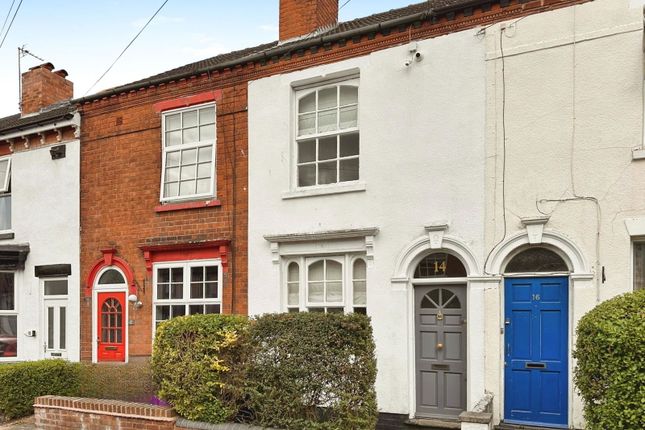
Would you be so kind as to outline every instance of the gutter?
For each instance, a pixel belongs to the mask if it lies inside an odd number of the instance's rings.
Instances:
[[[70,101],[81,104],[111,96],[115,96],[135,90],[204,74],[215,70],[231,68],[242,64],[263,61],[268,61],[273,57],[307,48],[326,44],[364,34],[377,32],[383,29],[407,24],[417,21],[422,21],[437,15],[434,10],[430,9],[426,11],[414,14],[334,34],[319,36],[272,48],[237,59],[199,68],[170,77],[165,76],[134,83],[111,89],[92,95]],[[489,3],[492,0],[474,0],[472,4]]]

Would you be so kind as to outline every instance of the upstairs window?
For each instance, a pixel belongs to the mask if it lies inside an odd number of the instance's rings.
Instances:
[[[216,140],[215,107],[214,103],[190,108],[164,112],[162,120],[163,160],[161,186],[161,201],[182,200],[189,200],[215,196],[215,144]]]
[[[358,92],[357,82],[345,82],[341,84],[329,85],[315,89],[303,90],[297,93],[297,131],[296,135],[297,157],[297,187],[309,187],[355,181],[359,180],[359,153]]]
[[[2,158],[0,161],[0,231],[11,230],[12,226],[11,213],[11,158]]]
[[[645,241],[639,241],[633,243],[633,287],[634,291],[645,289]]]

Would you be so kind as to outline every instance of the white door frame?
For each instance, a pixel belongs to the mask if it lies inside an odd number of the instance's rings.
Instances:
[[[92,362],[97,364],[98,360],[97,348],[98,326],[97,316],[98,308],[98,293],[111,292],[123,292],[125,295],[124,305],[125,311],[125,363],[129,362],[129,311],[128,290],[127,278],[121,269],[116,266],[105,266],[99,271],[95,277],[92,289]],[[99,285],[98,282],[102,274],[108,270],[116,270],[121,274],[124,280],[124,284],[107,284]]]

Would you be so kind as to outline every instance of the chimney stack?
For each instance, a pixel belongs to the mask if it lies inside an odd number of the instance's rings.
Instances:
[[[55,71],[53,63],[45,63],[38,66],[32,67],[26,72],[22,74],[21,105],[21,115],[25,115],[38,112],[42,109],[55,103],[71,99],[73,96],[73,83],[65,78],[69,75],[62,69]]]
[[[284,41],[304,36],[319,30],[334,26],[338,23],[339,0],[280,0],[279,35],[280,41]]]

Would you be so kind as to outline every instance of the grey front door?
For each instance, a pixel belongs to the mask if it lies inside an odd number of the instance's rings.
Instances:
[[[416,286],[415,290],[416,330],[416,369],[417,415],[424,417],[455,417],[466,408],[466,286]]]

